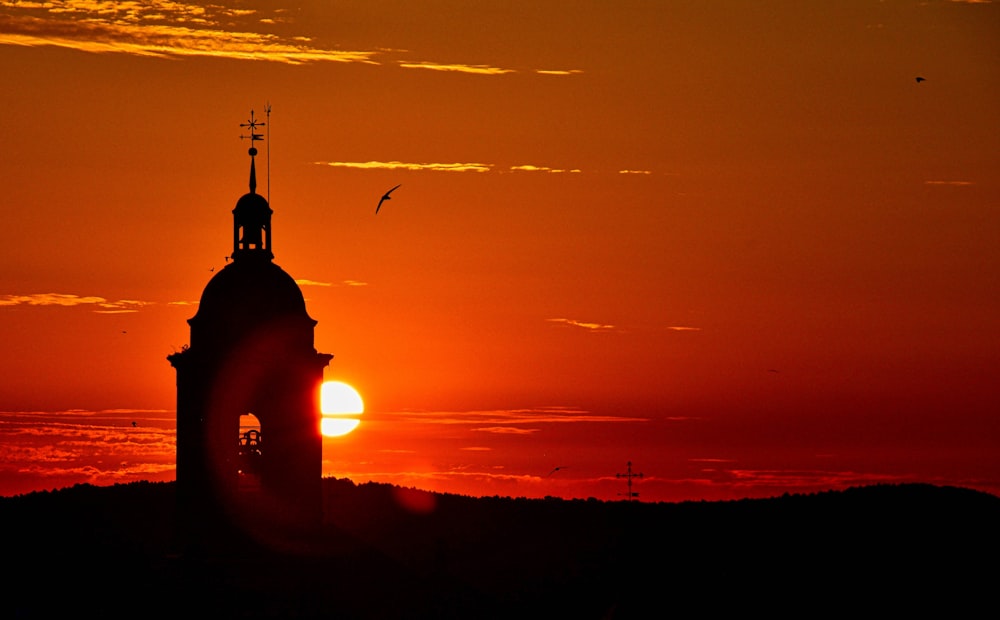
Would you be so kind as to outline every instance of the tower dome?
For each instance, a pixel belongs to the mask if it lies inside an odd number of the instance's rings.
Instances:
[[[240,197],[233,211],[233,244],[232,261],[211,279],[203,292],[197,314],[188,322],[191,326],[191,346],[210,351],[228,350],[242,341],[259,339],[260,334],[279,330],[284,333],[283,346],[312,348],[314,320],[307,315],[303,295],[292,277],[274,263],[271,248],[271,209],[266,198],[256,192],[255,158],[258,150],[252,146],[249,150],[250,161],[249,192]],[[252,119],[249,124],[251,143],[263,137],[254,131],[259,124]]]
[[[303,294],[293,278],[279,266],[269,260],[248,260],[244,258],[232,261],[212,278],[203,291],[196,315],[188,321],[191,328],[191,346],[211,350],[225,350],[245,339],[254,338],[257,332],[279,324],[298,337],[294,338],[296,345],[313,349],[313,331],[316,321],[308,315]]]

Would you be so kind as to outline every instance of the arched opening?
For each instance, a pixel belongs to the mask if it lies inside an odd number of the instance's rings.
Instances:
[[[239,435],[238,439],[239,445],[239,462],[238,469],[241,487],[259,487],[262,452],[262,433],[259,419],[251,412],[240,416]]]

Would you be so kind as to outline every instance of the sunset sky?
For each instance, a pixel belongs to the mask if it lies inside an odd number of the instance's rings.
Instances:
[[[0,282],[0,496],[87,483],[174,479],[175,372],[165,358],[185,345],[201,291],[232,250],[232,208],[248,188],[248,141],[239,139],[252,110],[268,123],[257,161],[258,190],[271,201],[275,262],[300,283],[320,351],[335,355],[324,378],[350,383],[366,401],[361,426],[348,436],[325,440],[324,475],[473,495],[622,499],[630,460],[640,501],[712,500],[811,492],[879,482],[932,482],[1000,492],[1000,2],[939,0],[749,1],[463,1],[131,2],[0,0],[0,174],[4,192]],[[400,185],[375,215],[380,195]]]

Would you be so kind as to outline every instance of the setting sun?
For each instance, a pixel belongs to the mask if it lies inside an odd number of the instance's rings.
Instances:
[[[360,414],[364,412],[364,405],[361,396],[351,385],[338,381],[327,381],[321,385],[321,409],[323,416],[321,422],[321,431],[324,436],[335,437],[346,435],[356,429],[361,421],[355,417],[346,417]]]

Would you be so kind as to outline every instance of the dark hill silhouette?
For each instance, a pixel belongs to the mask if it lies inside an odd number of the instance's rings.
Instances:
[[[174,483],[137,483],[107,487],[79,486],[0,499],[6,573],[0,604],[0,618],[47,618],[66,614],[90,618],[575,618],[713,617],[733,613],[789,617],[899,615],[914,612],[962,617],[993,604],[998,580],[1000,498],[973,490],[920,484],[867,486],[815,494],[723,502],[642,503],[589,500],[482,498],[430,493],[381,484],[325,479],[326,522],[323,530],[277,548],[234,537],[203,557],[179,552],[174,537]]]

